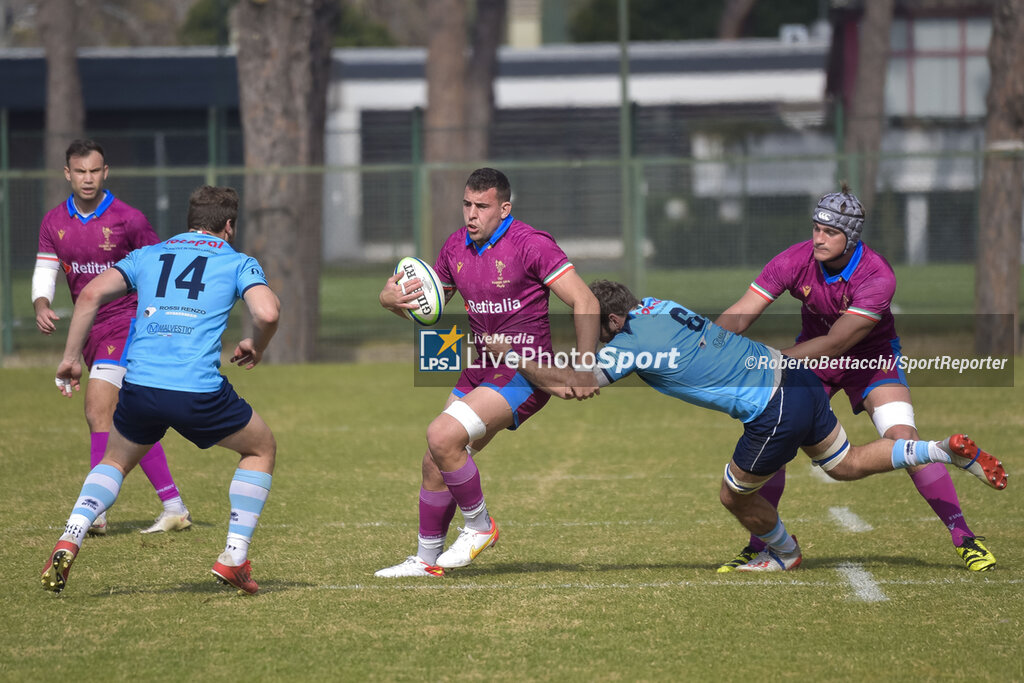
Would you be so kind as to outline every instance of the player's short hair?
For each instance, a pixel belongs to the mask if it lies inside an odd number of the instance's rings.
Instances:
[[[595,280],[588,286],[598,300],[600,306],[601,324],[606,326],[611,314],[624,316],[631,310],[640,304],[639,300],[624,284],[608,280]]]
[[[511,186],[509,180],[502,172],[492,168],[481,168],[472,172],[466,183],[466,187],[475,192],[483,192],[492,188],[496,190],[497,199],[501,203],[510,201],[511,197]]]
[[[190,196],[186,227],[190,230],[202,230],[213,233],[220,233],[228,221],[235,222],[238,216],[239,198],[237,191],[230,187],[217,187],[205,185],[195,189]]]
[[[103,147],[95,141],[90,139],[76,139],[71,142],[66,150],[66,166],[70,166],[70,159],[73,157],[82,157],[94,152],[98,152],[105,162],[105,155]]]
[[[840,191],[823,195],[818,201],[812,218],[813,222],[839,229],[847,236],[847,243],[843,253],[847,253],[856,246],[860,239],[865,216],[865,211],[860,201],[849,189],[848,185],[843,181]]]

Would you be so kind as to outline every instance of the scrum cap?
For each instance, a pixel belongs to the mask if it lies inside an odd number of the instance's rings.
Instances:
[[[812,217],[814,222],[829,226],[843,231],[847,238],[847,243],[843,253],[848,253],[859,242],[864,222],[865,212],[858,198],[852,194],[844,183],[840,192],[825,194],[818,201]]]

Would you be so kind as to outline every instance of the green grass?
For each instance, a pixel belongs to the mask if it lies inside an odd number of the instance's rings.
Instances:
[[[225,370],[274,430],[280,445],[274,486],[250,552],[261,594],[243,597],[216,584],[208,570],[223,546],[228,517],[227,488],[236,458],[220,448],[200,451],[173,434],[165,440],[172,470],[197,523],[192,531],[154,537],[136,533],[158,513],[158,501],[142,473],[128,476],[105,538],[87,540],[61,596],[41,591],[38,575],[80,488],[86,470],[88,441],[80,395],[62,400],[52,386],[52,368],[0,369],[0,586],[5,626],[0,631],[0,679],[7,681],[66,680],[227,680],[464,681],[894,680],[1003,681],[1024,679],[1024,508],[1018,481],[999,493],[964,473],[953,472],[968,520],[1000,560],[996,571],[971,575],[953,552],[947,533],[901,472],[844,484],[819,481],[802,455],[792,464],[781,513],[804,548],[804,567],[790,574],[762,576],[717,575],[712,568],[742,547],[746,535],[716,500],[722,468],[741,429],[735,421],[640,388],[611,388],[587,403],[553,402],[514,434],[501,434],[478,459],[489,506],[503,531],[497,547],[442,580],[389,581],[373,578],[373,571],[415,552],[416,494],[426,425],[443,404],[446,389],[413,388],[408,365],[328,365]],[[939,437],[962,428],[1003,459],[1012,476],[1021,471],[1019,446],[1024,414],[1020,388],[915,389],[921,434]],[[864,601],[837,569],[854,562],[868,572],[888,600]],[[871,423],[837,399],[835,408],[855,443],[874,438]],[[874,528],[854,534],[832,519],[829,508],[846,507]]]

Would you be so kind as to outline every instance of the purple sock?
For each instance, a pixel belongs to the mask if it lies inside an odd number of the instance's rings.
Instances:
[[[419,499],[419,535],[424,538],[444,538],[447,534],[451,522],[457,509],[455,500],[447,489],[442,491],[431,491],[421,488]]]
[[[950,532],[953,543],[958,546],[962,543],[965,536],[975,536],[966,523],[959,502],[951,477],[944,464],[940,463],[931,463],[919,471],[911,472],[910,476],[920,494],[928,503]]]
[[[157,493],[161,501],[173,499],[180,495],[169,469],[165,453],[160,443],[154,444],[140,462],[140,466],[150,481]]]
[[[479,471],[472,456],[468,456],[465,465],[455,471],[441,473],[446,485],[465,517],[467,527],[481,531],[486,530],[490,525],[486,510]]]
[[[785,468],[778,472],[761,487],[757,492],[777,509],[785,487]],[[755,535],[751,534],[749,544],[757,553],[764,549],[765,545],[762,539]]]
[[[90,447],[90,471],[98,465],[103,458],[108,440],[109,432],[95,432],[90,435],[91,446]]]

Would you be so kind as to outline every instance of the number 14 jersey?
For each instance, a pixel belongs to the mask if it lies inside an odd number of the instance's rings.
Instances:
[[[256,259],[236,251],[225,240],[203,233],[185,232],[160,243],[134,251],[113,266],[122,274],[130,290],[137,291],[138,303],[131,341],[128,348],[126,380],[136,385],[187,392],[213,392],[221,386],[221,340],[233,305],[252,286],[267,284],[263,271]]]

